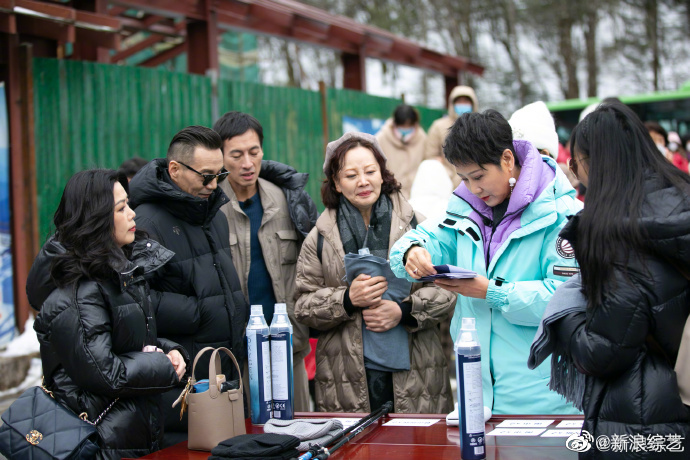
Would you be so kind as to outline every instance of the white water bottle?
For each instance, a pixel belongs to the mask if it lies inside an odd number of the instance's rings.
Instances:
[[[271,371],[271,364],[269,334],[269,328],[264,318],[262,305],[252,305],[250,318],[246,329],[248,360],[249,381],[251,405],[250,409],[251,415],[252,424],[265,424],[271,417],[272,410]]]
[[[294,413],[293,406],[294,394],[293,381],[293,347],[292,340],[293,328],[289,320],[285,303],[277,303],[270,327],[273,406],[273,418],[287,420],[293,419]]]
[[[456,357],[456,369],[458,400],[458,413],[460,425],[461,455],[463,460],[480,460],[486,458],[485,449],[485,436],[484,411],[481,368],[481,350],[475,325],[475,318],[462,318],[462,324],[460,332],[454,346]]]

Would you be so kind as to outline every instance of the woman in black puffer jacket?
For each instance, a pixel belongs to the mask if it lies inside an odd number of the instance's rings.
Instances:
[[[580,266],[585,311],[568,315],[555,323],[558,346],[585,376],[583,404],[585,419],[583,429],[593,436],[592,447],[579,455],[581,459],[631,459],[686,458],[690,449],[690,408],[681,402],[674,367],[684,326],[690,312],[690,284],[682,272],[690,273],[690,178],[662,157],[638,117],[627,107],[619,103],[602,104],[575,128],[571,137],[573,157],[571,168],[588,189],[584,210],[568,223],[560,234],[571,243]]]
[[[30,304],[40,312],[34,324],[40,343],[45,386],[52,391],[56,399],[77,414],[86,412],[90,421],[100,420],[97,426],[100,447],[99,458],[112,459],[142,456],[159,449],[163,434],[159,393],[173,388],[184,375],[189,358],[184,349],[175,343],[157,338],[156,324],[144,275],[157,269],[174,256],[172,252],[136,233],[134,214],[127,203],[127,178],[112,170],[91,170],[77,173],[68,181],[54,219],[56,234],[44,245],[32,268],[26,285]]]

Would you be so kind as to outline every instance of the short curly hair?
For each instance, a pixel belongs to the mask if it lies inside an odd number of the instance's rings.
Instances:
[[[341,193],[336,190],[336,183],[335,179],[342,166],[346,153],[356,147],[361,146],[370,150],[373,154],[381,170],[382,181],[381,193],[388,195],[401,190],[401,186],[392,173],[385,166],[386,161],[378,152],[374,145],[366,140],[353,138],[345,141],[337,147],[325,171],[326,177],[321,186],[321,194],[323,203],[327,209],[336,209],[339,205],[340,197]]]

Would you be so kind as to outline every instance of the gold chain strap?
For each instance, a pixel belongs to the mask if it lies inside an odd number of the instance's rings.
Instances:
[[[119,399],[119,397],[110,403],[110,404],[96,419],[94,422],[88,421],[88,415],[85,411],[78,415],[81,420],[91,425],[96,426],[101,420],[108,412]],[[44,377],[43,375],[42,380],[41,387],[44,392],[48,394],[51,398],[55,399],[53,392],[48,389],[45,385]]]

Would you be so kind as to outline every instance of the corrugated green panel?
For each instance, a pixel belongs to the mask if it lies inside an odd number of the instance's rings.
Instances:
[[[329,139],[334,140],[343,135],[342,124],[342,115],[360,118],[371,118],[386,119],[391,117],[394,110],[403,101],[399,99],[375,96],[353,90],[329,88],[327,92],[328,104],[328,119]],[[416,106],[420,114],[420,123],[426,131],[434,120],[444,115],[445,111]]]
[[[428,132],[431,125],[435,120],[444,116],[447,112],[446,110],[436,109],[429,108],[420,106],[415,106],[419,113],[420,117],[420,123],[424,130]]]
[[[218,89],[219,99],[219,111],[221,115],[228,111],[238,111],[250,114],[259,120],[264,130],[264,159],[277,161],[291,165],[299,171],[310,174],[306,189],[319,208],[323,209],[320,197],[320,186],[322,179],[322,169],[324,153],[323,146],[323,129],[321,116],[320,93],[296,88],[266,86],[254,83],[220,80]]]
[[[211,81],[204,77],[145,68],[107,65],[85,62],[36,58],[34,64],[35,135],[38,190],[39,230],[42,237],[46,237],[52,224],[52,216],[56,208],[66,181],[77,171],[94,167],[117,168],[122,161],[136,155],[149,159],[164,156],[172,136],[181,129],[192,124],[211,125]]]

